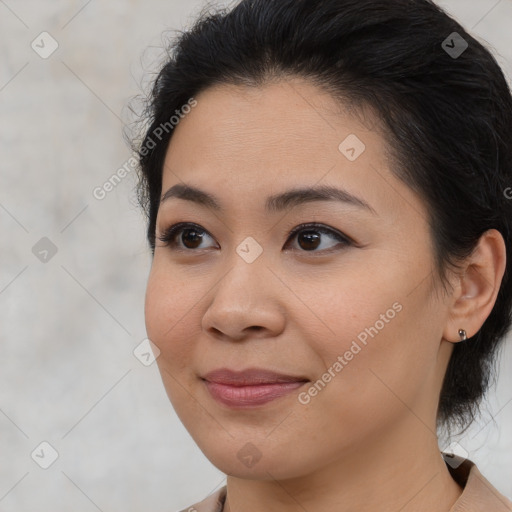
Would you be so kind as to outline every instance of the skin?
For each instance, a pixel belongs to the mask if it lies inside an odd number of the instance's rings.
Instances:
[[[196,96],[198,104],[176,127],[165,159],[162,194],[178,182],[194,185],[216,196],[224,209],[216,212],[184,199],[170,199],[159,206],[156,236],[176,222],[192,222],[204,229],[202,242],[194,244],[189,233],[177,233],[177,251],[158,240],[147,286],[145,309],[147,335],[161,351],[157,361],[166,391],[181,420],[205,456],[227,476],[226,512],[297,511],[448,511],[462,493],[440,456],[435,425],[438,399],[445,370],[461,327],[471,336],[477,332],[493,308],[505,268],[505,245],[498,231],[487,231],[459,274],[451,274],[451,288],[445,294],[433,271],[433,255],[424,202],[391,173],[384,140],[375,126],[343,109],[330,95],[305,80],[288,78],[260,87],[217,85]],[[348,350],[359,334],[378,320],[397,302],[403,308],[379,330],[325,387],[305,405],[297,398],[309,385],[253,410],[235,410],[213,401],[199,376],[219,367],[238,369],[261,367],[287,374],[304,375],[314,384]],[[263,210],[266,197],[297,186],[332,185],[345,189],[369,203],[376,213],[334,201],[313,202],[271,215]],[[317,243],[309,246],[301,234],[288,237],[294,226],[315,221],[355,240],[353,245],[344,245],[328,234],[319,234]],[[337,147],[350,134],[355,134],[367,147],[355,161],[349,161]],[[250,235],[263,249],[262,255],[249,264],[235,250]],[[249,468],[237,455],[242,448],[262,457]]]

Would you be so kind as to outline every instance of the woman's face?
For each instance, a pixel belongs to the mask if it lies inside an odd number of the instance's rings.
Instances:
[[[194,223],[177,232],[169,246],[158,238],[147,288],[145,311],[148,337],[161,350],[157,361],[168,396],[181,420],[202,451],[221,470],[229,475],[258,479],[299,477],[344,459],[368,463],[367,454],[399,441],[412,450],[419,439],[434,439],[436,407],[442,380],[453,345],[442,338],[448,314],[446,298],[433,287],[433,254],[424,205],[412,191],[393,176],[386,158],[384,139],[347,111],[342,112],[334,99],[311,84],[297,79],[256,88],[221,85],[208,89],[195,98],[198,102],[174,129],[163,171],[162,196],[174,185],[194,187],[214,197],[219,209],[189,198],[169,197],[160,204],[155,235],[162,237],[172,224]],[[246,401],[222,402],[212,396],[203,376],[221,367],[236,371],[257,368],[303,378],[303,383],[241,390],[217,385],[228,396],[253,396]],[[341,190],[337,198],[314,200],[311,195],[267,202],[269,197],[322,186]],[[254,398],[255,390],[284,393],[262,404]],[[300,224],[318,223],[291,234]]]

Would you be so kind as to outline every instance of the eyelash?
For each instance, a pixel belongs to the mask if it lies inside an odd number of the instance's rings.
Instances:
[[[176,248],[177,244],[176,240],[176,235],[182,232],[186,229],[192,229],[200,233],[205,234],[213,238],[206,230],[202,229],[199,225],[191,223],[182,222],[173,225],[168,228],[157,238],[164,243],[164,247],[170,247],[172,250],[184,252],[196,252],[202,249]],[[328,228],[322,224],[314,223],[307,223],[301,224],[293,229],[288,235],[287,242],[293,237],[302,231],[316,231],[323,234],[330,235],[344,246],[349,246],[355,243],[349,238],[332,229]],[[334,247],[329,249],[308,251],[302,250],[301,252],[309,253],[310,252],[314,253],[323,252],[329,253],[336,249]]]

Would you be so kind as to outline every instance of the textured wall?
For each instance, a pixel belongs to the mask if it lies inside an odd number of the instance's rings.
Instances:
[[[101,200],[92,194],[131,157],[121,135],[127,100],[137,92],[144,69],[151,69],[164,28],[184,29],[203,4],[197,1],[85,0],[80,1],[2,0],[0,4],[0,255],[0,511],[164,511],[176,510],[197,501],[223,483],[224,475],[211,465],[197,448],[171,408],[155,365],[145,367],[132,353],[145,337],[143,304],[150,259],[146,246],[143,218],[135,203],[133,171]],[[502,357],[502,372],[496,388],[491,391],[485,417],[459,441],[499,490],[512,497],[512,353],[510,342]],[[512,66],[512,0],[446,0],[440,3],[490,46],[510,78]],[[53,449],[59,454],[53,463]]]

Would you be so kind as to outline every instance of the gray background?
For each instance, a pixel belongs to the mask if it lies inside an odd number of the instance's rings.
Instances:
[[[101,201],[92,193],[126,163],[131,154],[121,135],[128,100],[139,91],[143,75],[156,70],[162,30],[187,28],[204,2],[121,0],[58,1],[0,0],[0,234],[0,349],[0,511],[167,511],[174,511],[198,501],[224,483],[224,475],[203,456],[177,418],[165,394],[156,365],[144,366],[132,352],[146,338],[143,308],[150,257],[146,246],[144,219],[135,202],[133,170]],[[499,490],[512,498],[512,352],[510,339],[501,361],[501,372],[497,387],[491,390],[482,419],[458,440],[460,446]],[[512,73],[512,0],[447,0],[439,2],[493,51],[510,80]],[[51,41],[40,33],[47,31],[59,46],[49,58],[43,58],[30,47],[33,40],[41,52],[51,49]],[[50,461],[50,449],[38,446],[46,440],[59,454],[48,470],[39,466]]]

